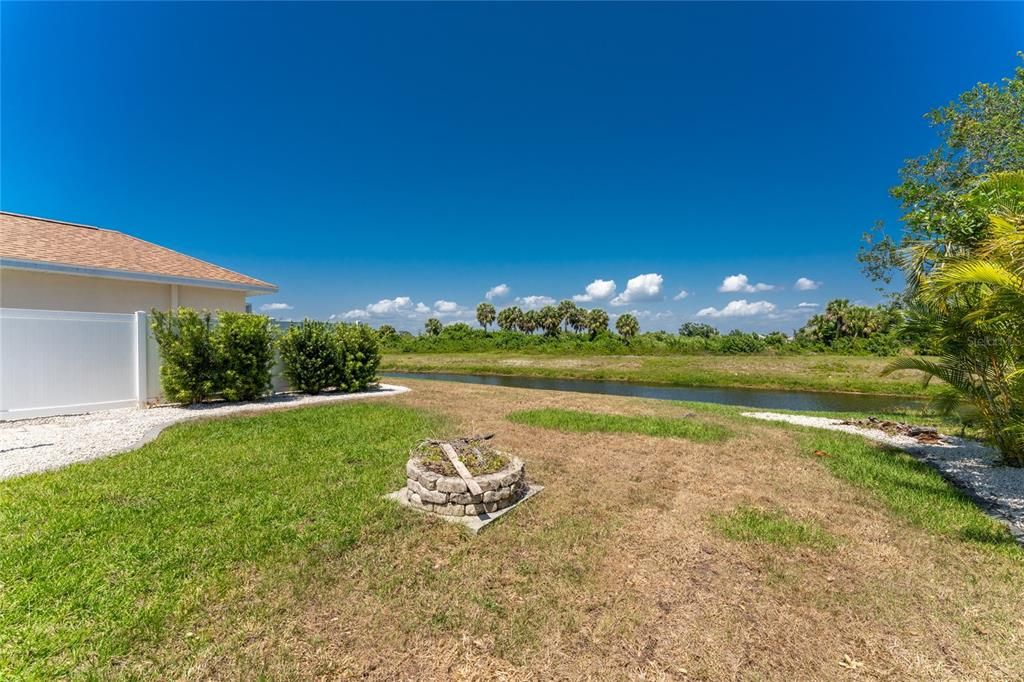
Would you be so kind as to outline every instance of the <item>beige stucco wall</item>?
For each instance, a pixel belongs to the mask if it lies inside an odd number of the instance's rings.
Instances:
[[[0,307],[93,312],[126,313],[156,309],[166,310],[171,307],[174,296],[172,286],[177,288],[177,306],[244,312],[246,301],[245,292],[201,287],[170,285],[86,276],[60,274],[0,268]]]

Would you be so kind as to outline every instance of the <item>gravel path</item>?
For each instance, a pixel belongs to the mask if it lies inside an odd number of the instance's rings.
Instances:
[[[1024,468],[1001,465],[998,452],[976,441],[944,435],[944,442],[940,444],[922,444],[910,436],[891,435],[879,430],[841,424],[842,420],[822,417],[765,412],[746,412],[743,416],[766,420],[778,421],[860,435],[875,441],[899,448],[934,467],[949,481],[973,499],[994,518],[1007,524],[1018,541],[1024,543]]]
[[[236,413],[247,413],[402,394],[409,388],[381,383],[376,389],[361,393],[308,395],[279,394],[260,401],[224,404],[215,403],[184,407],[126,408],[75,415],[47,417],[12,421],[0,421],[0,480],[30,473],[56,468],[137,448],[171,424],[191,419],[227,416]]]

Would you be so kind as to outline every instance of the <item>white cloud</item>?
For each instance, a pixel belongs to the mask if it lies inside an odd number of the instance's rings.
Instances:
[[[619,306],[642,301],[658,301],[663,299],[662,291],[663,277],[655,272],[647,274],[642,274],[628,280],[626,288],[623,292],[610,301],[611,305]]]
[[[418,302],[415,307],[413,312],[421,314],[426,314],[430,312],[430,307],[426,305],[422,302]]]
[[[820,304],[816,303],[806,302],[802,302],[798,304],[798,308],[803,309],[811,309],[820,307]]]
[[[397,313],[407,311],[412,305],[412,300],[408,297],[403,296],[392,299],[383,299],[366,307],[366,311],[372,315],[384,315]]]
[[[728,276],[723,279],[722,284],[718,287],[718,291],[723,292],[744,292],[749,293],[763,291],[769,291],[777,288],[773,285],[762,283],[750,284],[747,275],[740,273],[740,274]]]
[[[400,296],[393,299],[384,299],[368,305],[364,308],[351,310],[341,315],[345,319],[365,319],[369,318],[384,319],[393,319],[399,317],[406,317],[415,318],[417,313],[421,314],[431,310],[421,302],[414,305],[412,299],[406,296]]]
[[[271,311],[292,310],[293,306],[289,304],[281,302],[277,302],[273,303],[266,303],[260,306],[259,309],[261,311]]]
[[[458,311],[459,307],[457,303],[451,301],[439,300],[434,303],[434,309],[440,313],[453,313]]]
[[[493,287],[486,292],[485,297],[488,301],[497,298],[502,298],[508,295],[511,290],[507,284],[503,283]]]
[[[585,287],[585,294],[578,294],[573,296],[573,300],[577,302],[588,302],[598,300],[606,300],[615,294],[616,290],[616,284],[614,280],[608,280],[596,279]]]
[[[673,300],[682,300],[687,298],[691,293],[685,290],[681,290],[678,294],[673,297]]]
[[[724,308],[720,309],[709,307],[701,309],[697,314],[698,317],[712,317],[716,318],[725,317],[745,317],[768,314],[776,311],[776,306],[768,301],[758,301],[749,303],[744,299],[730,301]]]
[[[800,277],[794,284],[795,289],[800,291],[817,290],[821,285],[821,281],[815,281],[806,277]]]
[[[532,296],[520,297],[515,298],[515,302],[525,309],[538,309],[548,305],[553,305],[556,303],[555,299],[548,296],[538,295],[530,295]]]
[[[341,316],[345,319],[362,319],[369,318],[370,314],[366,310],[360,309],[354,309],[349,311],[348,311]],[[335,318],[337,316],[332,315],[331,318]]]
[[[616,319],[624,314],[631,314],[639,320],[644,320],[657,321],[674,317],[674,313],[671,311],[663,311],[655,312],[648,310],[630,310],[623,313],[614,313],[610,315],[610,319]]]

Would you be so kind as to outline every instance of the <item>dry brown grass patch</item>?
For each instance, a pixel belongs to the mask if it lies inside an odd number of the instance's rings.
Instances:
[[[546,486],[546,491],[474,538],[446,523],[403,512],[399,531],[385,538],[367,538],[344,556],[326,560],[313,557],[288,580],[254,576],[236,599],[205,614],[208,645],[163,647],[156,668],[140,661],[136,668],[163,676],[408,679],[825,679],[855,674],[866,679],[1010,679],[1023,669],[1024,568],[1021,561],[930,535],[894,519],[875,498],[838,480],[813,458],[800,456],[795,432],[734,421],[726,415],[700,415],[732,426],[738,436],[726,442],[707,444],[623,434],[569,434],[508,423],[504,416],[517,409],[551,407],[623,414],[680,415],[690,411],[674,404],[613,397],[409,380],[414,391],[396,400],[447,415],[460,433],[496,433],[495,446],[524,458],[530,479]],[[784,509],[798,518],[811,520],[842,541],[832,551],[732,542],[712,532],[708,518],[745,504]]]

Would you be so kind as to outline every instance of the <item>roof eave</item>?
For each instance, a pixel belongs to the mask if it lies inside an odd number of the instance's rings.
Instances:
[[[264,295],[278,292],[278,287],[272,284],[242,283],[220,280],[176,276],[116,269],[86,267],[67,264],[12,258],[1,258],[0,267],[14,269],[46,272],[57,274],[80,276],[87,276],[154,283],[190,286],[242,291],[248,295]]]

